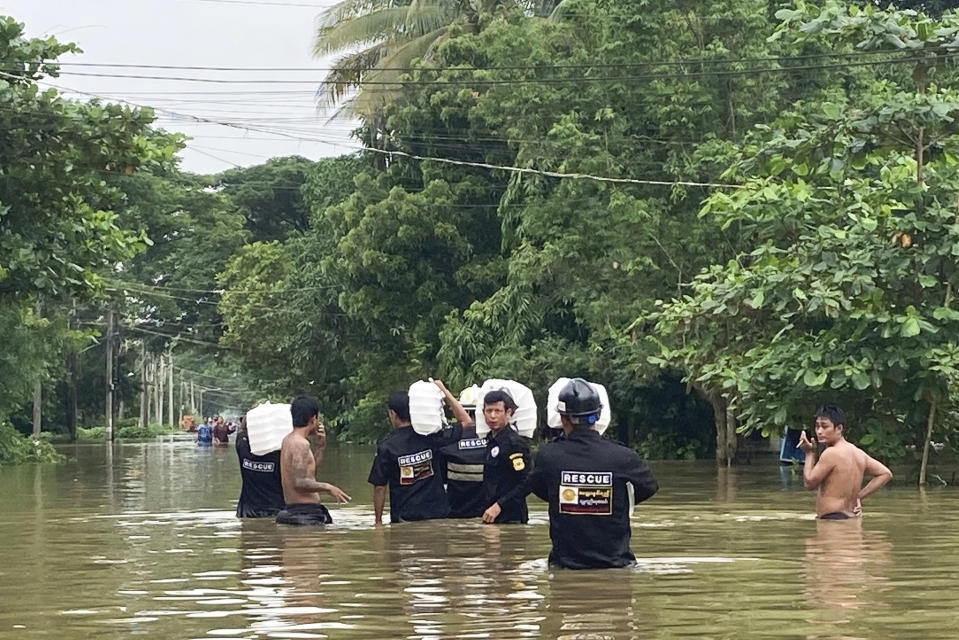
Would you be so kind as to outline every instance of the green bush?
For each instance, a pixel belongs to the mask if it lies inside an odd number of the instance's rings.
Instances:
[[[178,433],[182,431],[179,427],[175,426],[161,425],[154,423],[150,423],[144,428],[140,428],[136,423],[136,419],[134,419],[132,424],[115,427],[115,438],[120,439],[147,439],[162,435],[166,435]]]
[[[55,463],[62,462],[64,457],[56,452],[51,443],[45,439],[36,440],[21,435],[10,423],[0,423],[0,467],[31,462],[51,462]]]
[[[102,426],[88,428],[78,427],[77,434],[79,440],[104,440],[106,437],[106,428]]]
[[[150,439],[158,436],[179,433],[181,429],[175,426],[160,425],[152,422],[145,428],[139,428],[137,418],[117,420],[114,426],[114,439]],[[107,437],[105,425],[88,428],[78,428],[78,439],[85,440],[103,440]]]

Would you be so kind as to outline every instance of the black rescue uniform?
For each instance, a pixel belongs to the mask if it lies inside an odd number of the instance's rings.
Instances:
[[[528,514],[526,497],[529,493],[528,477],[531,464],[529,444],[512,427],[506,426],[494,437],[492,430],[487,437],[483,474],[483,486],[485,501],[484,511],[495,503],[500,504],[501,512],[494,522],[498,524],[515,523],[528,523]]]
[[[488,506],[482,484],[487,442],[485,438],[477,438],[475,426],[471,424],[463,428],[462,438],[444,447],[442,453],[446,463],[446,487],[450,510],[449,518],[467,518],[480,517]]]
[[[261,455],[251,454],[248,436],[244,429],[237,433],[235,446],[239,461],[242,481],[241,493],[237,505],[236,516],[242,518],[274,517],[284,507],[284,500],[280,470],[280,450]]]
[[[368,479],[369,483],[375,486],[389,486],[390,522],[396,522],[446,518],[449,513],[449,506],[443,480],[443,469],[444,461],[440,452],[443,447],[459,439],[463,429],[457,425],[451,428],[429,436],[419,434],[410,426],[397,428],[379,441]]]
[[[605,439],[592,428],[574,430],[567,437],[544,445],[537,453],[534,469],[528,480],[533,493],[548,503],[552,549],[549,555],[550,565],[573,569],[623,567],[636,563],[629,547],[631,534],[628,484],[633,487],[635,503],[642,502],[656,493],[658,485],[651,472],[634,451],[620,444]]]

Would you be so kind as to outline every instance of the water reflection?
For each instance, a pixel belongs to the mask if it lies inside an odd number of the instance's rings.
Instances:
[[[864,531],[861,517],[843,521],[816,520],[816,533],[806,538],[803,568],[805,583],[804,592],[812,624],[823,627],[822,632],[806,636],[812,639],[857,639],[868,637],[854,634],[859,618],[885,606],[882,593],[888,589],[888,570],[891,559],[892,546],[880,531]]]
[[[649,637],[655,633],[657,617],[655,609],[646,602],[646,607],[640,607],[640,601],[634,598],[634,586],[637,572],[629,567],[622,569],[573,571],[557,570],[550,573],[547,583],[548,595],[542,637],[567,640],[626,639]]]
[[[782,474],[774,462],[718,471],[713,463],[654,463],[663,491],[635,511],[632,547],[641,564],[636,570],[549,571],[545,559],[550,546],[544,505],[531,500],[531,526],[486,526],[476,521],[435,521],[374,527],[366,477],[371,452],[360,448],[327,451],[328,469],[356,499],[350,505],[333,509],[333,527],[278,528],[270,519],[237,521],[232,514],[240,486],[235,454],[168,443],[71,447],[66,465],[21,467],[0,471],[0,640],[48,637],[269,638],[655,638],[955,638],[954,577],[959,569],[959,513],[952,488],[927,492],[922,503],[912,487],[892,487],[872,497],[865,522],[822,522],[813,520],[814,494],[803,490],[793,474]]]

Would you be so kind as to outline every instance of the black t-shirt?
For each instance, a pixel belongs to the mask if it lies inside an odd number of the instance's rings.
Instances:
[[[449,518],[464,518],[479,517],[489,505],[483,490],[483,469],[486,452],[486,438],[477,438],[474,424],[463,428],[463,433],[460,439],[442,448],[442,453],[446,463],[446,486],[450,510]]]
[[[658,491],[658,484],[648,468],[633,450],[604,438],[592,429],[573,431],[569,436],[544,445],[539,450],[528,482],[532,492],[549,503],[550,533],[552,548],[549,558],[550,564],[573,569],[622,567],[635,563],[635,558],[629,548],[631,534],[629,499],[627,485],[633,486],[635,503],[646,500]]]
[[[248,436],[244,430],[237,433],[235,445],[241,471],[242,487],[236,513],[237,517],[273,517],[284,507],[284,500],[280,470],[280,450],[260,456],[251,453]]]
[[[496,502],[500,505],[501,513],[496,519],[495,523],[528,523],[528,512],[525,498],[529,493],[527,478],[531,464],[529,444],[512,427],[506,426],[494,437],[492,432],[488,435],[484,459],[483,486],[486,504],[484,510]]]
[[[459,438],[463,429],[458,426],[429,436],[420,435],[411,427],[397,428],[379,441],[368,479],[369,483],[375,486],[389,486],[391,522],[421,520],[448,517],[449,507],[442,474],[444,461],[440,451],[442,447]]]

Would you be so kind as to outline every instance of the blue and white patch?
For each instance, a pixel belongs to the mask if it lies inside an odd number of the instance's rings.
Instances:
[[[260,462],[251,460],[244,458],[242,461],[242,465],[245,469],[257,472],[272,473],[275,469],[275,462]]]
[[[484,438],[472,438],[470,439],[462,439],[458,441],[458,449],[463,450],[484,449],[487,445],[487,440]]]

